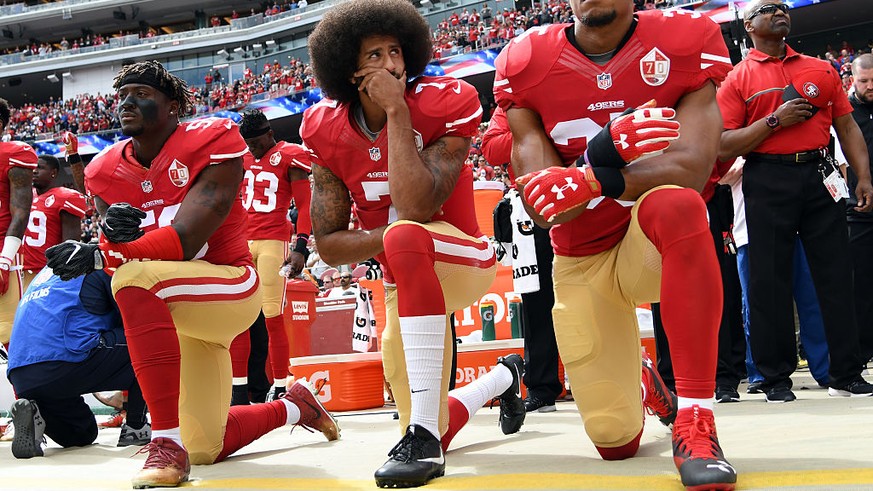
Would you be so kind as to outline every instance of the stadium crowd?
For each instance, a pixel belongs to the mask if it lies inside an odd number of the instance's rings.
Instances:
[[[495,9],[485,3],[481,10],[466,8],[448,13],[433,31],[434,60],[462,53],[501,46],[530,27],[571,21],[572,14],[568,1],[552,0],[543,3],[535,3],[532,8],[499,7],[503,2],[496,2]],[[293,58],[284,65],[275,60],[256,72],[247,67],[242,77],[231,81],[222,79],[220,70],[209,70],[202,85],[190,86],[196,100],[190,115],[242,108],[260,94],[270,93],[271,97],[283,96],[315,87],[316,83],[310,66],[299,59]],[[85,94],[63,101],[53,99],[45,103],[31,103],[19,108],[13,108],[12,120],[2,137],[4,141],[15,140],[29,141],[50,136],[61,131],[71,131],[80,135],[114,129],[120,127],[114,117],[115,99],[99,94]],[[113,35],[87,35],[70,43],[66,38],[53,42],[42,42],[11,48],[12,52],[46,53],[58,50],[73,50],[81,47],[105,44],[111,36],[130,34],[121,32]],[[278,2],[263,12],[269,16],[305,7],[307,0]],[[647,2],[638,2],[638,9],[671,7],[673,2]],[[213,15],[210,22],[224,22],[225,16]],[[155,35],[153,28],[139,34],[145,38]],[[234,10],[226,18],[238,18],[243,15]],[[248,15],[255,15],[258,10],[252,9]]]

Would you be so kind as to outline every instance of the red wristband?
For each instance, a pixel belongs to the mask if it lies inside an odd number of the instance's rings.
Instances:
[[[180,261],[184,259],[182,246],[177,231],[171,226],[165,226],[147,233],[135,241],[121,244],[109,242],[102,242],[99,246],[106,261],[105,268],[114,269],[125,263],[132,261],[155,260]]]

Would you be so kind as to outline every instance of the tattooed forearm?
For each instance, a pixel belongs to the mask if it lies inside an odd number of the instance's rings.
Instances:
[[[440,138],[422,151],[421,156],[422,160],[429,168],[434,178],[434,198],[437,203],[444,203],[453,192],[469,151],[470,143],[470,138],[454,138],[450,140],[446,138]]]
[[[10,201],[9,206],[12,217],[10,224],[7,230],[6,235],[22,238],[27,226],[33,198],[32,183],[33,173],[26,169],[18,167],[11,167],[8,172],[8,176],[10,184]]]
[[[317,249],[321,258],[328,264],[336,266],[361,261],[375,256],[383,251],[382,237],[385,226],[370,230],[348,230],[351,211],[351,198],[347,187],[340,179],[326,168],[315,164],[313,168],[313,180],[314,184],[310,209],[310,213]]]
[[[317,239],[321,236],[341,230],[347,230],[351,211],[351,202],[348,190],[341,180],[329,170],[322,166],[315,164],[312,166],[313,178],[313,189],[310,210],[313,232]]]

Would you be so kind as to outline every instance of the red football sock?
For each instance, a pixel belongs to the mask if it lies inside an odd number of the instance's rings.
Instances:
[[[395,276],[398,294],[398,312],[401,317],[419,316],[445,314],[445,304],[440,282],[434,271],[435,251],[432,237],[425,229],[418,225],[402,224],[391,228],[384,236],[384,248],[387,259],[392,271],[416,272],[412,274],[401,274]]]
[[[708,225],[705,205],[697,193],[689,189],[666,189],[651,194],[641,204],[638,217],[641,227],[662,255],[661,312],[672,355],[677,395],[689,398],[709,399],[713,397],[717,359],[718,332],[723,305],[721,275]]]
[[[457,399],[450,395],[448,398],[449,424],[447,432],[442,436],[441,441],[443,451],[446,452],[455,435],[464,427],[469,420],[469,414],[465,405]]]
[[[250,332],[247,329],[235,337],[229,348],[232,366],[232,375],[234,378],[247,377],[248,373],[248,362],[251,346]]]
[[[214,462],[220,462],[233,453],[269,432],[286,424],[287,418],[285,403],[278,400],[269,403],[252,405],[231,406],[228,415],[222,450],[216,458]]]
[[[266,325],[269,337],[269,348],[273,379],[282,379],[288,377],[289,369],[289,342],[283,316],[265,318]]]
[[[608,448],[596,446],[595,447],[603,459],[608,461],[617,460],[623,460],[635,456],[639,448],[642,432],[640,429],[640,433],[631,441],[619,447]]]
[[[123,318],[125,332],[132,364],[152,419],[152,430],[161,430],[179,427],[180,365],[180,353],[179,342],[175,326],[168,307],[163,301],[147,290],[135,287],[127,287],[118,291],[115,297]]]

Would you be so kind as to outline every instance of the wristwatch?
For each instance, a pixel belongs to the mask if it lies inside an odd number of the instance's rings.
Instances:
[[[773,113],[771,114],[765,118],[765,122],[769,128],[773,129],[777,129],[780,125],[780,121],[778,117]]]

